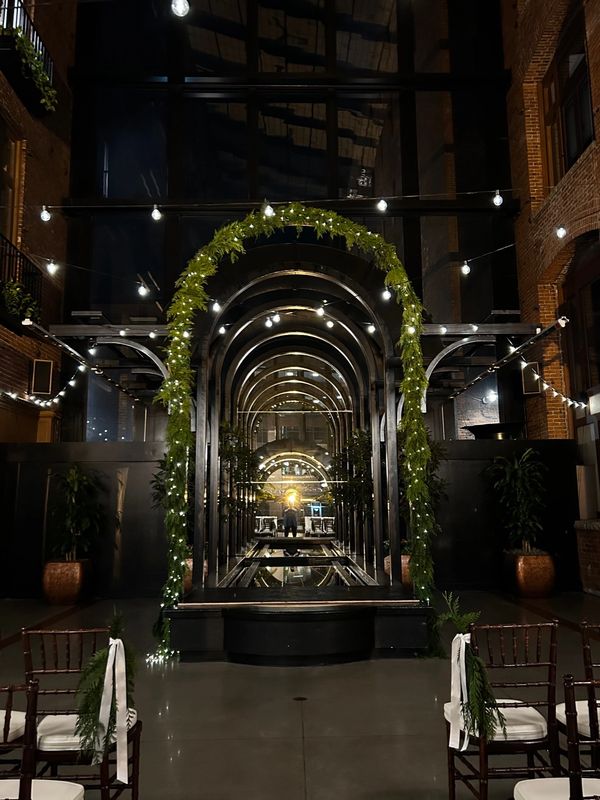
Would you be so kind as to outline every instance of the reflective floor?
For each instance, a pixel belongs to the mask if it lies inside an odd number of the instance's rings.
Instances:
[[[136,685],[136,704],[143,722],[141,800],[260,800],[332,800],[446,800],[445,731],[441,708],[449,693],[449,661],[437,659],[382,660],[321,667],[258,667],[224,663],[184,663],[149,669],[141,658]],[[22,679],[22,654],[17,634],[22,625],[33,625],[54,619],[56,628],[103,624],[111,617],[114,605],[124,613],[129,638],[142,656],[152,648],[151,628],[157,605],[149,600],[95,602],[81,609],[57,609],[32,601],[0,601],[0,683]],[[580,620],[600,621],[600,598],[574,593],[520,604],[509,598],[465,591],[461,596],[463,609],[481,609],[484,622],[535,621],[558,617],[561,623],[559,638],[559,676],[568,671],[581,675],[579,637],[573,626]],[[493,783],[489,800],[512,797],[511,782]],[[470,796],[463,789],[458,798]]]

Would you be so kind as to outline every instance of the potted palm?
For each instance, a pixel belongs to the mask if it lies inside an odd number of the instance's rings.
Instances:
[[[99,486],[96,478],[84,472],[80,466],[76,464],[70,467],[66,473],[54,476],[60,485],[57,504],[53,511],[54,533],[53,552],[58,558],[48,561],[45,565],[43,575],[43,586],[45,597],[49,603],[65,605],[76,603],[81,594],[89,560],[84,558],[89,552],[99,531],[101,519],[101,508],[98,496]]]
[[[546,596],[553,590],[555,579],[555,569],[552,556],[545,551],[536,548],[542,528],[541,516],[544,505],[546,467],[535,450],[529,448],[521,454],[508,458],[499,456],[485,469],[495,495],[502,525],[507,534],[509,549],[508,556],[513,565],[515,585],[519,594],[526,597],[537,597]]]

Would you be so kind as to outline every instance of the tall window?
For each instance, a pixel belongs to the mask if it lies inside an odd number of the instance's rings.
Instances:
[[[544,118],[546,137],[546,162],[549,185],[555,185],[594,139],[589,73],[587,64],[584,15],[578,2],[574,11],[564,27],[554,60],[543,81]]]
[[[17,236],[17,223],[20,186],[21,142],[15,138],[4,120],[0,116],[0,233],[15,244]]]

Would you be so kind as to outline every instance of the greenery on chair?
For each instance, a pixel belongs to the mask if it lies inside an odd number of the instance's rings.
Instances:
[[[114,687],[108,726],[106,731],[98,731],[99,720],[109,648],[108,642],[107,646],[95,652],[82,672],[77,692],[78,704],[78,718],[75,732],[79,736],[82,753],[89,758],[93,758],[97,752],[98,737],[101,737],[102,755],[107,752],[114,740],[116,724],[116,700]],[[113,639],[121,638],[124,644],[126,671],[127,708],[134,708],[133,696],[135,683],[136,661],[135,654],[125,640],[123,634],[124,629],[122,616],[116,613],[110,625],[109,637]]]
[[[462,704],[462,711],[465,729],[469,735],[482,736],[488,740],[492,739],[499,726],[506,736],[505,718],[498,706],[490,683],[485,665],[481,658],[476,654],[468,643],[465,652],[465,660],[467,691],[468,701]],[[455,628],[457,634],[467,634],[471,625],[477,622],[481,612],[462,612],[460,608],[460,599],[451,592],[442,595],[447,608],[438,617],[435,623],[438,633],[447,622]]]

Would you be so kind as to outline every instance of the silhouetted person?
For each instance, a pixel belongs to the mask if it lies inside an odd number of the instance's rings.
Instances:
[[[291,531],[293,537],[296,537],[297,533],[297,515],[295,509],[289,506],[284,513],[284,536],[288,537],[288,532]]]

